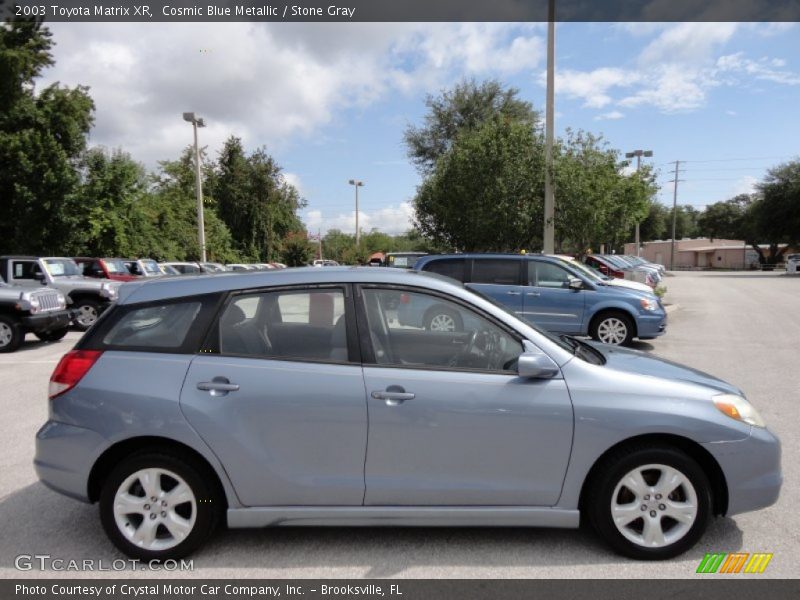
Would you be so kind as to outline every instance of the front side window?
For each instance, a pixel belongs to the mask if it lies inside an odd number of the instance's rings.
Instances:
[[[38,263],[34,261],[13,261],[12,265],[13,275],[14,279],[35,279],[35,275],[41,273]]]
[[[296,290],[254,293],[235,296],[224,310],[219,325],[219,347],[220,353],[265,358],[344,362],[348,359],[344,293],[340,289]]]
[[[399,306],[397,300],[398,290],[363,289],[363,298],[376,364],[390,366],[454,368],[495,372],[515,370],[517,359],[522,351],[522,344],[516,338],[483,316],[459,304],[435,295],[418,292],[402,292]],[[398,310],[422,312],[420,319],[398,318]]]
[[[536,282],[533,284],[539,287],[556,288],[565,288],[569,287],[570,275],[565,269],[558,265],[547,262],[530,261],[528,265],[529,271],[529,282]]]

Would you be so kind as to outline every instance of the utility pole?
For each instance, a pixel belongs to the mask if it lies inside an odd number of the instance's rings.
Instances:
[[[626,153],[625,158],[632,158],[635,156],[637,160],[636,172],[639,173],[642,156],[649,157],[653,157],[653,152],[649,150],[635,150],[635,151]],[[637,220],[635,228],[635,234],[636,256],[640,256],[640,222]]]
[[[680,161],[676,160],[675,163],[674,179],[673,208],[673,212],[671,249],[670,270],[674,270],[675,250],[676,225],[677,211],[677,196],[679,177],[679,169]]]
[[[198,142],[198,127],[205,127],[204,119],[198,117],[192,112],[183,113],[183,119],[193,124],[196,185],[197,214],[198,224],[198,240],[200,251],[201,262],[206,262],[207,258],[206,251],[206,245],[204,229],[204,216],[202,190],[201,173],[200,156]]]
[[[321,260],[323,259],[322,240],[321,233],[321,229],[318,229],[319,252],[319,259]]]
[[[358,188],[363,186],[365,182],[355,179],[349,180],[349,184],[355,186],[355,241],[357,247],[360,243],[359,218],[359,201]]]
[[[555,59],[555,0],[549,0],[548,7],[547,73],[546,108],[545,182],[543,251],[546,255],[555,253],[554,238],[554,223],[555,201],[554,188],[552,179],[553,175],[553,149],[554,127],[554,81]]]

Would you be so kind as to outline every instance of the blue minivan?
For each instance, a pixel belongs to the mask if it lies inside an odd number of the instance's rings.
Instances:
[[[617,345],[629,345],[634,338],[649,339],[665,334],[667,317],[660,299],[653,294],[636,290],[617,287],[592,277],[562,258],[537,254],[460,254],[456,255],[431,255],[420,258],[413,269],[450,277],[509,309],[526,320],[552,332],[575,335],[588,335],[600,342]],[[457,315],[449,313],[444,306],[433,303],[424,306],[401,298],[398,304],[398,322],[402,325],[444,331],[458,331],[464,328]]]

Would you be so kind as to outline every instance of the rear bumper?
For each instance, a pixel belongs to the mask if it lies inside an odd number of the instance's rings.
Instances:
[[[88,480],[94,461],[105,441],[102,436],[91,430],[50,420],[37,432],[34,465],[38,477],[48,487],[60,493],[85,502],[89,502],[88,491]]]
[[[707,443],[703,445],[714,457],[722,469],[728,488],[728,516],[769,507],[777,501],[783,481],[781,469],[781,445],[779,439],[767,429],[752,427],[750,436],[744,440],[733,442]]]
[[[21,319],[22,324],[26,331],[33,332],[47,332],[67,328],[72,320],[71,311],[65,310],[62,310],[27,316]]]

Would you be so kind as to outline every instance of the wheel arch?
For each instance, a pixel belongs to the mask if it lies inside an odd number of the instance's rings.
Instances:
[[[186,456],[197,462],[205,471],[204,475],[212,481],[220,498],[225,502],[225,509],[229,503],[226,488],[216,470],[202,454],[187,444],[172,439],[156,436],[141,436],[123,440],[107,448],[95,461],[89,475],[87,485],[87,493],[89,501],[93,503],[99,500],[103,483],[117,464],[123,459],[137,452],[144,450],[174,454],[178,456]]]
[[[624,449],[648,446],[662,446],[676,448],[684,452],[697,462],[710,480],[712,496],[712,510],[714,515],[723,515],[727,514],[729,498],[727,481],[720,466],[714,457],[698,443],[688,438],[673,434],[644,434],[623,440],[610,447],[599,457],[595,461],[584,479],[579,496],[579,507],[581,514],[585,514],[585,504],[588,500],[588,494],[597,475],[602,469],[607,458],[614,453]]]
[[[596,322],[602,316],[612,313],[622,313],[629,317],[633,327],[633,336],[634,338],[638,337],[638,325],[636,316],[629,306],[621,305],[605,305],[594,312],[589,319],[587,331],[591,333]]]

